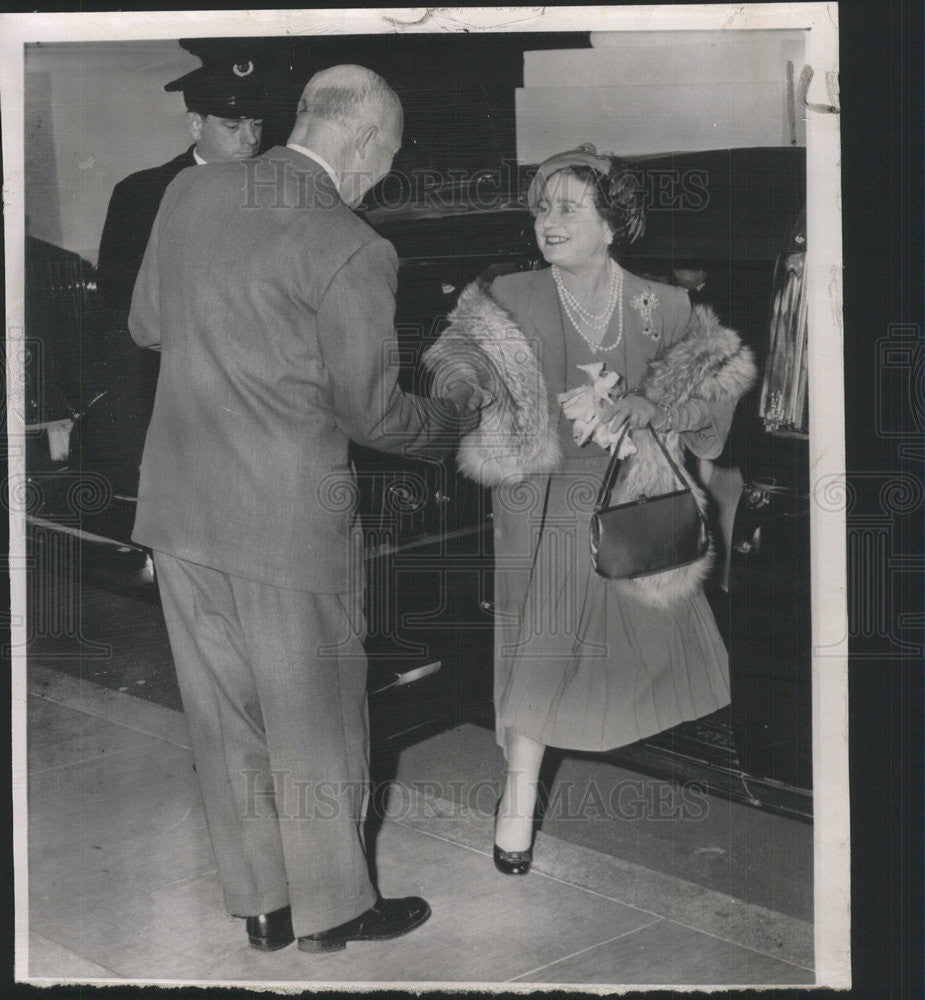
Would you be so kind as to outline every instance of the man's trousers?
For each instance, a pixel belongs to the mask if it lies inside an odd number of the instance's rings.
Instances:
[[[299,937],[331,928],[364,912],[376,901],[364,851],[363,825],[368,797],[368,729],[362,595],[317,594],[271,587],[156,552],[154,556],[162,602],[210,833],[228,911],[239,916],[257,915],[291,904],[294,933]]]

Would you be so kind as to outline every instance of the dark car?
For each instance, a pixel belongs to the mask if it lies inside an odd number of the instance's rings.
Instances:
[[[728,595],[718,579],[710,597],[731,652],[733,708],[613,753],[614,759],[678,780],[696,780],[728,796],[801,816],[812,813],[809,721],[808,503],[804,493],[807,436],[797,428],[769,431],[755,391],[746,399],[720,464],[740,470],[746,483],[724,555],[731,582]],[[491,725],[492,568],[490,496],[456,473],[453,461],[424,462],[353,449],[365,539],[373,732],[378,743],[397,745],[464,720]],[[155,600],[147,555],[130,543],[137,466],[156,376],[145,353],[136,349],[95,300],[94,271],[85,261],[32,241],[27,266],[27,336],[42,346],[44,368],[31,370],[34,397],[45,407],[30,414],[29,475],[42,486],[30,510],[31,522],[79,532],[99,578],[121,587],[134,583]],[[680,283],[696,275],[694,296],[711,304],[765,360],[777,261],[792,245],[805,197],[804,150],[748,149],[650,158],[635,164],[646,188],[649,209],[646,235],[625,265],[637,273]],[[362,210],[370,224],[395,245],[400,263],[395,335],[404,389],[427,390],[419,356],[437,338],[463,286],[480,277],[539,266],[531,218],[521,199],[529,169],[507,176],[490,170],[438,184],[391,179]],[[69,453],[52,455],[44,428],[50,420],[74,421]],[[749,608],[772,608],[771,616],[748,614]]]

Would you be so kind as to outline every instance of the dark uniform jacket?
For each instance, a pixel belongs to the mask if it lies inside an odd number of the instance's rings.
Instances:
[[[125,322],[128,314],[134,285],[159,206],[167,187],[180,171],[195,164],[192,147],[165,164],[131,174],[116,185],[112,193],[100,242],[97,279],[99,291],[105,303]]]
[[[114,187],[100,243],[97,282],[100,296],[105,306],[101,336],[88,343],[84,361],[86,398],[92,400],[72,436],[72,460],[83,468],[105,473],[117,495],[136,496],[144,435],[151,415],[158,372],[158,355],[137,349],[126,332],[133,289],[159,206],[168,186],[181,171],[195,164],[192,145],[188,150],[164,164],[129,175]]]

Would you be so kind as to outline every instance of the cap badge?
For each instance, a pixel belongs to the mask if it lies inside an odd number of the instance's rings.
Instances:
[[[232,68],[235,75],[240,78],[248,76],[254,71],[254,65],[252,61],[243,61],[234,64]]]

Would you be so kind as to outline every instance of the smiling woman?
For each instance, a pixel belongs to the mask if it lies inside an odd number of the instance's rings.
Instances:
[[[507,388],[524,403],[510,433],[540,434],[543,421],[529,420],[533,402],[557,430],[560,458],[554,469],[535,461],[493,485],[496,638],[494,698],[497,736],[507,763],[505,787],[496,817],[494,863],[504,875],[524,875],[530,870],[538,774],[547,746],[598,752],[617,748],[717,710],[730,703],[727,654],[700,582],[681,592],[666,578],[612,582],[593,573],[587,544],[592,503],[609,460],[606,449],[559,417],[557,402],[584,390],[588,368],[607,372],[610,391],[595,399],[602,425],[659,431],[679,467],[685,449],[702,458],[716,457],[723,448],[737,400],[754,378],[753,360],[734,332],[721,328],[711,311],[692,307],[685,290],[641,278],[622,268],[617,260],[644,228],[641,186],[621,162],[584,147],[554,156],[541,164],[528,193],[538,246],[550,268],[496,278],[489,292],[467,289],[444,338],[488,327],[499,304],[506,323],[515,323],[537,357],[537,374],[512,378]],[[621,502],[670,490],[653,434],[637,434],[616,488]],[[486,484],[490,455],[487,450],[463,470]]]
[[[542,164],[528,191],[528,203],[534,215],[537,244],[546,261],[552,265],[552,273],[562,306],[573,326],[593,351],[601,350],[602,338],[623,295],[623,270],[614,262],[617,255],[644,232],[643,187],[628,165],[614,157],[598,157],[591,146],[585,146],[571,154],[551,158]],[[618,328],[616,346],[623,335],[622,311],[617,311]]]
[[[598,213],[593,200],[593,190],[587,182],[573,172],[562,171],[553,175],[545,186],[536,207],[535,228],[538,244],[546,260],[574,273],[578,273],[602,260],[606,263],[607,249],[613,240],[613,234],[604,218]]]

